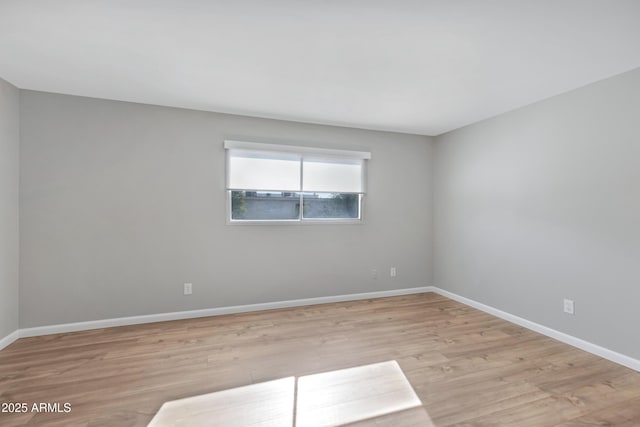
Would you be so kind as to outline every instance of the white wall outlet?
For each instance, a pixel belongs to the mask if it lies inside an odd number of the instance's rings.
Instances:
[[[570,314],[573,315],[574,313],[574,301],[569,299],[564,299],[564,306],[563,304],[564,313]]]
[[[372,269],[371,272],[371,277],[372,279],[376,279],[378,278],[378,274],[377,269]]]
[[[390,270],[390,277],[395,277],[397,276],[397,272],[396,267],[391,267]]]
[[[192,283],[184,283],[184,288],[183,286],[184,294],[185,295],[191,295],[192,293]]]

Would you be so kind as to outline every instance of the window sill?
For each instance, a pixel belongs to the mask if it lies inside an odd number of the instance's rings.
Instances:
[[[233,220],[227,219],[226,225],[239,226],[248,225],[252,226],[261,225],[271,226],[276,225],[319,225],[319,224],[326,225],[360,225],[364,224],[364,219],[316,219],[294,220]]]

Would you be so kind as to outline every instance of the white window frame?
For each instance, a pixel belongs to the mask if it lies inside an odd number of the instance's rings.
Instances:
[[[366,197],[368,160],[371,160],[371,153],[364,151],[343,150],[279,144],[261,143],[232,140],[224,140],[225,158],[226,223],[230,225],[293,225],[326,224],[364,224],[364,206]],[[262,152],[269,152],[289,154],[300,156],[302,169],[302,160],[306,157],[345,160],[362,160],[362,191],[359,195],[359,218],[302,218],[302,204],[301,207],[300,218],[294,219],[239,220],[232,219],[232,191],[229,187],[229,165],[230,151],[235,149]],[[301,169],[300,180],[300,193],[302,202],[302,182],[303,178]]]

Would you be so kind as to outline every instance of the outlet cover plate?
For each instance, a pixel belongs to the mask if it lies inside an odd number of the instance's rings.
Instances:
[[[574,301],[569,299],[564,299],[564,306],[563,304],[564,311],[565,313],[573,315],[574,313]]]
[[[192,293],[192,283],[184,283],[184,295],[191,295]]]

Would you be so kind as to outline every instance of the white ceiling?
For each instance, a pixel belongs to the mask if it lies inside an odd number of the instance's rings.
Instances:
[[[640,0],[152,0],[0,0],[0,76],[20,88],[246,115],[430,135],[436,135],[640,66]]]

